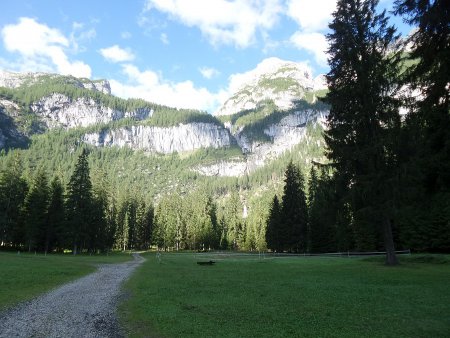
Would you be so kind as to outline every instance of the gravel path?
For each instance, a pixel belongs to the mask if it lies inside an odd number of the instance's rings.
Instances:
[[[126,263],[101,265],[96,272],[60,287],[28,302],[22,304],[17,307],[0,314],[0,337],[123,337],[124,335],[118,323],[116,316],[116,307],[120,294],[120,285],[144,259],[137,254],[133,254],[134,260]]]

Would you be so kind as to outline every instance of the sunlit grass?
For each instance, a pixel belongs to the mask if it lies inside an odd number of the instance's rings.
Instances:
[[[21,301],[26,300],[53,288],[59,285],[95,271],[95,265],[100,264],[122,262],[131,259],[129,254],[90,255],[43,255],[8,253],[0,252],[0,310],[16,304]]]
[[[125,285],[130,297],[121,307],[122,320],[132,337],[162,336],[173,337],[446,337],[450,335],[450,264],[432,264],[408,258],[398,267],[386,267],[381,262],[356,259],[330,258],[298,258],[264,259],[253,258],[216,260],[216,265],[202,266],[195,264],[200,258],[193,254],[163,254],[160,264],[153,253]]]

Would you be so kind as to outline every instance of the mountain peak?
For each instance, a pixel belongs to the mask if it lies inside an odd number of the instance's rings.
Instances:
[[[233,94],[215,114],[218,115],[229,115],[241,112],[241,111],[254,109],[263,102],[267,100],[272,100],[277,107],[281,110],[293,108],[295,101],[305,99],[307,93],[323,88],[323,77],[319,76],[314,78],[310,69],[306,63],[283,60],[275,57],[264,59],[256,68],[248,72],[232,76],[230,87]]]
[[[38,72],[18,73],[5,70],[0,70],[0,87],[4,87],[13,89],[21,87],[27,87],[39,84],[44,84],[53,81],[60,81],[74,86],[79,88],[83,88],[104,93],[105,94],[111,94],[110,82],[106,80],[97,80],[93,81],[86,78],[77,78],[72,76]]]

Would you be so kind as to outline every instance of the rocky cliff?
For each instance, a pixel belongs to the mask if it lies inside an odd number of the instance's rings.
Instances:
[[[149,152],[165,154],[190,151],[202,148],[221,148],[230,147],[232,143],[232,138],[228,130],[220,126],[209,123],[192,123],[188,124],[181,124],[171,127],[158,127],[141,125],[121,128],[112,130],[106,130],[102,132],[86,134],[83,139],[85,142],[98,147],[112,146],[127,147],[134,149],[140,149]]]
[[[143,107],[130,111],[123,111],[106,106],[98,102],[91,98],[84,97],[73,99],[63,94],[55,93],[51,95],[44,97],[33,103],[30,108],[35,114],[39,116],[48,128],[52,128],[61,127],[67,129],[77,127],[86,127],[92,125],[111,122],[124,118],[130,117],[141,120],[151,116],[153,112],[150,108]]]

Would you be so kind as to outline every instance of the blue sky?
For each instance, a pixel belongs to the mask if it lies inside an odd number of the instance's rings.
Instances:
[[[0,69],[13,71],[52,72],[96,79],[108,79],[111,83],[113,94],[123,97],[140,97],[150,101],[177,107],[196,108],[212,112],[236,89],[247,74],[266,58],[277,57],[286,60],[307,63],[315,76],[328,71],[325,54],[327,25],[337,0],[138,0],[118,1],[2,0],[0,15]],[[402,24],[397,17],[394,21],[402,34],[407,34],[411,28]],[[383,0],[379,6],[390,9],[393,1]]]

